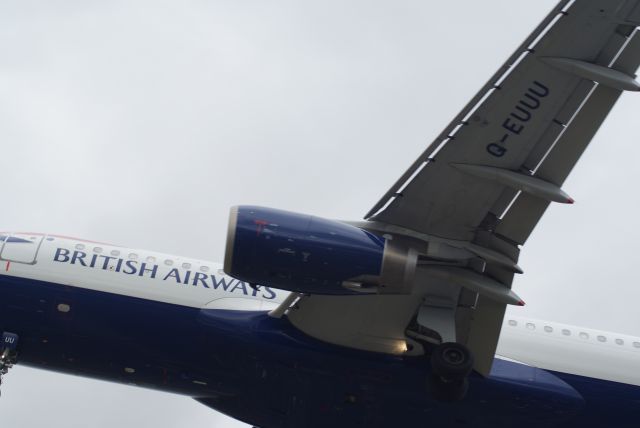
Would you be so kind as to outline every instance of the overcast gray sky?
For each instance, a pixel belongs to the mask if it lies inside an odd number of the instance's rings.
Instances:
[[[376,1],[368,0],[280,1],[154,0],[72,1],[0,0],[0,122],[2,202],[1,229],[63,234],[182,255],[222,261],[229,206],[241,203],[258,204],[342,219],[359,219],[424,149],[551,8],[555,0]],[[552,206],[524,249],[520,264],[527,273],[517,279],[515,289],[529,304],[517,314],[640,336],[640,290],[637,279],[640,199],[638,195],[640,142],[640,94],[625,94],[564,188],[578,201],[574,206]],[[6,378],[0,405],[4,427],[74,427],[153,426],[157,428],[188,426],[244,427],[187,398],[18,367]]]

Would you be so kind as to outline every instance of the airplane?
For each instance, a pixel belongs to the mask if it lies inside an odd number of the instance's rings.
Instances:
[[[8,232],[0,234],[0,332],[0,371],[5,375],[16,363],[187,395],[212,408],[257,427],[386,426],[401,423],[442,426],[637,426],[640,407],[640,338],[504,315],[506,307],[525,304],[512,288],[520,250],[550,203],[573,203],[561,185],[623,91],[640,91],[634,75],[640,63],[640,1],[616,0],[561,1],[453,121],[361,221],[338,221],[254,206],[233,207],[231,211],[224,265],[54,235]]]

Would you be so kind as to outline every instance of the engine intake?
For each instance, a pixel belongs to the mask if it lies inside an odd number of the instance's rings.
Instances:
[[[225,273],[245,282],[303,293],[340,295],[364,292],[393,293],[409,293],[417,261],[417,253],[399,242],[384,238],[361,228],[337,221],[274,209],[251,206],[240,206],[231,208],[224,266]]]

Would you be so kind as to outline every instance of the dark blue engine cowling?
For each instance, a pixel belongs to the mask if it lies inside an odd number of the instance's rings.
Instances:
[[[317,294],[354,294],[342,284],[352,281],[364,283],[375,280],[381,273],[385,243],[385,239],[360,228],[336,221],[274,209],[251,206],[239,206],[231,209],[224,267],[226,273],[243,281],[297,292]]]

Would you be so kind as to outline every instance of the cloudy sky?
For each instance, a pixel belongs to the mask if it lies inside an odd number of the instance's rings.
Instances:
[[[151,0],[73,1],[0,0],[0,121],[2,204],[1,229],[56,233],[187,256],[222,261],[229,206],[242,203],[258,204],[342,219],[360,219],[552,7],[555,1],[463,0],[445,2],[356,0],[290,1]],[[637,159],[640,154],[640,94],[625,94],[564,188],[578,201],[574,206],[552,206],[526,246],[520,264],[527,273],[516,281],[516,290],[529,304],[517,314],[640,336],[640,287],[637,280],[640,197],[635,185],[640,181]],[[18,367],[6,379],[0,404],[3,425],[15,427],[71,427],[154,426],[158,428],[189,426],[243,427],[187,398]]]

